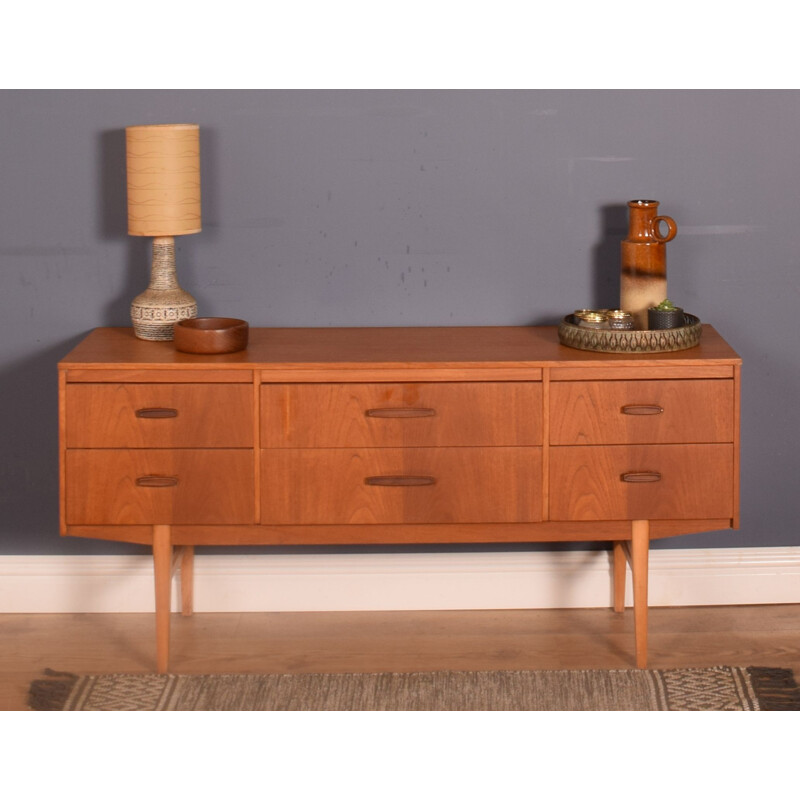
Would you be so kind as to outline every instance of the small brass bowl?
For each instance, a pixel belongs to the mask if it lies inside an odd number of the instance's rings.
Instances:
[[[240,319],[215,317],[202,317],[179,321],[174,327],[174,341],[176,349],[182,352],[196,354],[223,354],[236,352],[247,348],[249,332],[249,326],[247,322]]]
[[[586,328],[599,329],[607,327],[607,317],[605,313],[591,311],[576,315],[579,325]]]
[[[629,313],[618,309],[616,310],[610,310],[608,314],[609,328],[616,330],[632,330],[634,327],[634,317]]]

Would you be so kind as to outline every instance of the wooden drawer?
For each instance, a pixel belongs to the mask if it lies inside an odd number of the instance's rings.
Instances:
[[[644,380],[636,381],[553,382],[550,387],[550,442],[555,445],[602,444],[688,443],[732,442],[734,438],[734,386],[732,380]]]
[[[699,519],[730,518],[734,512],[734,453],[732,444],[702,444],[694,445],[613,446],[597,447],[554,447],[550,453],[550,519],[555,520]]]
[[[176,524],[250,524],[254,523],[254,467],[252,450],[133,450],[71,450],[66,453],[66,522],[73,525]]]
[[[459,523],[528,522],[541,520],[541,448],[511,448],[305,449],[262,450],[262,522],[276,524]]]
[[[263,385],[261,391],[261,446],[273,448],[491,446],[534,446],[542,443],[542,384],[527,382],[488,382],[482,383],[347,384],[287,384]]]
[[[118,448],[253,447],[253,385],[219,384],[71,384],[66,386],[66,447],[71,448]]]

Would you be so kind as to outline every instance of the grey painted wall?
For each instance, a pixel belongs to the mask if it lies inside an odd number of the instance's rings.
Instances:
[[[625,201],[644,196],[662,201],[661,212],[676,218],[680,233],[668,247],[669,295],[718,329],[744,358],[741,531],[701,534],[658,543],[665,547],[798,545],[800,438],[799,281],[800,93],[715,91],[221,91],[4,91],[0,93],[0,321],[0,554],[121,552],[128,546],[58,538],[57,492],[56,362],[93,326],[129,324],[128,303],[147,284],[148,242],[126,236],[124,126],[134,124],[195,121],[201,125],[204,230],[177,243],[180,281],[197,297],[201,314],[235,315],[265,326],[517,324],[551,323],[575,307],[616,305],[620,242],[627,228]]]

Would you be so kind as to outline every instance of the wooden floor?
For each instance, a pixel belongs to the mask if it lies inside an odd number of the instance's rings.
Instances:
[[[634,668],[633,610],[620,615],[605,609],[580,610],[443,611],[415,612],[238,613],[197,614],[189,618],[173,614],[171,671],[183,673],[264,672],[421,671],[436,670]],[[25,710],[28,686],[45,668],[78,673],[152,671],[155,657],[153,614],[0,614],[0,710]],[[726,665],[791,667],[800,679],[800,605],[651,608],[649,636],[650,664],[653,668]]]

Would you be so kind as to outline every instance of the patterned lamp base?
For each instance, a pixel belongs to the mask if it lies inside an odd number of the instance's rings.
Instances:
[[[181,320],[197,317],[197,305],[195,299],[178,285],[175,266],[174,243],[173,237],[156,237],[153,242],[153,258],[150,283],[147,289],[133,300],[131,307],[131,317],[135,335],[141,339],[156,341],[171,341],[174,337],[174,325]]]

